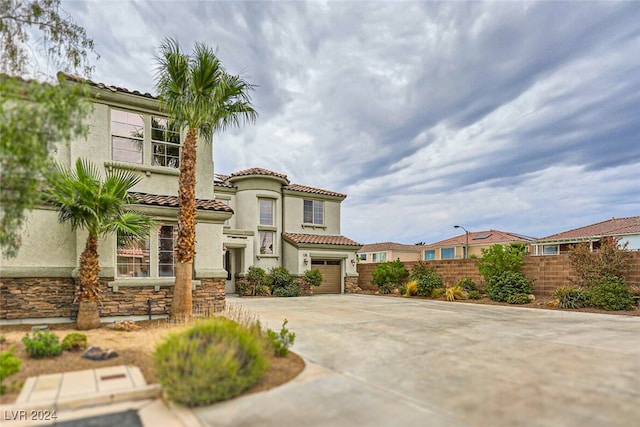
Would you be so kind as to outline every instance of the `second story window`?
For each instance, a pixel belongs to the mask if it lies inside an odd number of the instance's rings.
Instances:
[[[303,222],[307,224],[316,224],[320,225],[324,224],[324,205],[322,201],[312,200],[304,200],[303,205]]]
[[[151,117],[151,134],[153,158],[152,163],[153,166],[162,166],[174,168],[179,168],[180,148],[180,132],[174,122],[165,118]]]
[[[259,199],[259,224],[262,225],[271,225],[271,226],[275,225],[274,220],[274,201],[270,199]]]
[[[143,164],[144,121],[142,115],[121,110],[111,109],[111,128],[112,150],[112,160],[121,162]]]

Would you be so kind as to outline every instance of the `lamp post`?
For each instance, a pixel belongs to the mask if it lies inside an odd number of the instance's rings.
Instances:
[[[461,228],[465,231],[466,239],[465,250],[464,259],[466,259],[468,258],[468,254],[469,236],[469,232],[465,227],[458,225],[454,225],[454,228]]]

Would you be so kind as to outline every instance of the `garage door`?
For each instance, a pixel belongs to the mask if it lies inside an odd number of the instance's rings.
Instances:
[[[312,268],[320,271],[323,278],[322,284],[318,287],[313,287],[313,294],[337,294],[341,293],[341,269],[340,260],[318,260],[312,259]]]

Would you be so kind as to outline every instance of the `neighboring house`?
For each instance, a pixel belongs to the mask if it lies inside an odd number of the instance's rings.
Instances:
[[[384,243],[365,244],[358,252],[359,262],[364,263],[375,263],[395,260],[400,258],[400,261],[416,261],[421,259],[422,253],[425,248],[423,245],[410,245],[391,242],[382,242]]]
[[[216,175],[214,183],[216,199],[231,207],[236,214],[224,224],[224,235],[225,267],[228,271],[226,293],[235,293],[235,279],[244,275],[250,266],[257,266],[266,270],[280,266],[287,268],[293,276],[300,276],[310,269],[319,269],[323,274],[323,284],[313,293],[341,293],[353,286],[357,286],[356,251],[361,247],[359,243],[340,235],[340,206],[346,195],[332,191],[291,183],[286,175],[261,168],[251,168],[226,175]]]
[[[601,239],[605,237],[613,237],[620,238],[620,244],[628,243],[628,250],[640,250],[640,216],[633,216],[635,217],[615,218],[586,226],[559,233],[538,239],[534,243],[534,255],[557,255],[563,253],[567,253],[572,245],[583,242],[588,242],[593,250],[599,249]]]
[[[451,238],[427,245],[424,250],[423,260],[461,259],[471,257],[482,257],[482,249],[486,249],[496,244],[507,245],[514,243],[521,243],[527,245],[527,250],[529,253],[531,243],[536,239],[519,234],[495,230],[473,232],[465,233]],[[468,249],[468,255],[464,254]]]

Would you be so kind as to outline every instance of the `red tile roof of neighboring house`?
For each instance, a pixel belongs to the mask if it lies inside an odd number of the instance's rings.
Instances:
[[[612,236],[632,234],[640,234],[640,216],[633,216],[635,217],[615,218],[586,226],[559,233],[555,234],[539,239],[538,242],[545,241],[552,241],[574,239],[581,239],[593,237]]]
[[[227,179],[240,176],[260,175],[263,176],[272,176],[280,178],[284,180],[289,183],[287,175],[265,169],[261,168],[251,168],[232,173]]]
[[[296,244],[319,244],[328,245],[351,246],[361,246],[360,244],[344,236],[326,235],[321,235],[298,233],[294,233],[282,232],[282,237]]]
[[[348,195],[344,194],[327,190],[306,186],[298,184],[291,184],[283,188],[293,191],[323,195],[333,196],[337,197],[346,198]]]
[[[390,250],[403,251],[420,252],[426,247],[423,245],[413,245],[403,244],[391,242],[380,242],[382,243],[367,244],[363,245],[361,249],[358,251],[359,253],[372,252],[376,252]]]
[[[505,232],[497,230],[490,230],[486,231],[469,232],[468,244],[469,246],[480,245],[506,244],[511,243],[531,243],[535,238],[508,232]],[[426,248],[433,248],[451,246],[466,245],[466,233],[454,237],[427,245]]]
[[[137,192],[128,192],[134,199],[136,203],[159,206],[174,207],[179,207],[178,198],[175,196],[159,195]],[[232,209],[221,201],[204,199],[196,199],[196,208],[198,209],[216,211],[229,212],[233,213]]]
[[[93,81],[79,76],[63,72],[59,72],[57,76],[62,77],[68,81],[88,84],[90,86],[115,92],[119,92],[143,97],[151,99],[158,99],[157,97],[152,95],[149,93],[143,93],[136,90],[132,90],[122,87],[115,86]]]

